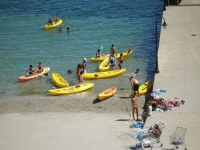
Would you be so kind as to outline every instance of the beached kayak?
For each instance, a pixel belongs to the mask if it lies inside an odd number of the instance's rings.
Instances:
[[[152,90],[154,81],[152,80],[150,81],[149,81],[141,85],[140,84],[139,91],[140,95],[146,94],[147,93]],[[134,94],[133,92],[132,94]]]
[[[112,96],[117,92],[117,88],[115,87],[111,87],[107,89],[106,90],[99,94],[98,94],[97,98],[100,100],[103,100]]]
[[[52,80],[55,85],[61,88],[69,86],[68,82],[62,77],[58,74],[57,73],[53,73],[52,76]]]
[[[92,57],[91,56],[90,61],[103,61],[104,60],[110,56],[110,54],[108,54],[103,56],[102,56],[98,58],[99,57]],[[121,53],[123,53],[124,58],[125,57],[131,55],[132,51],[131,49],[120,53],[118,53],[114,56],[117,58],[119,58]]]
[[[115,70],[103,72],[98,72],[90,73],[86,73],[82,75],[83,79],[94,79],[109,78],[114,77],[122,74],[127,70],[125,69],[118,69],[120,70]]]
[[[76,93],[84,91],[89,89],[93,87],[95,85],[92,83],[84,83],[79,86],[81,87],[75,86],[71,86],[63,88],[55,89],[48,90],[49,94],[56,96],[57,95],[63,95]]]
[[[52,25],[47,25],[49,24],[44,25],[44,29],[50,29],[55,27],[61,24],[62,24],[62,20],[60,19],[56,24],[54,21]]]
[[[42,76],[50,71],[50,68],[48,67],[44,67],[43,72],[33,75],[29,76],[28,77],[24,75],[25,76],[18,77],[18,80],[21,82],[23,82],[37,78],[41,76]]]

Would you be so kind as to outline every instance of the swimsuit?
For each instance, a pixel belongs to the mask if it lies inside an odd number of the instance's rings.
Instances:
[[[135,84],[133,88],[134,91],[138,91],[139,89],[140,84],[138,83],[139,84]]]

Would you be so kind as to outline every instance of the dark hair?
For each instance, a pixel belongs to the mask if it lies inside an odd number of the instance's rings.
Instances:
[[[41,62],[38,63],[41,64]]]
[[[69,27],[67,27],[67,30],[69,30]]]
[[[29,67],[33,67],[31,64]]]
[[[78,64],[77,67],[77,69],[83,66],[80,64]]]

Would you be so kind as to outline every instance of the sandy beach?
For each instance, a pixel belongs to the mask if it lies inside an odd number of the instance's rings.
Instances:
[[[1,98],[0,101],[0,149],[3,150],[64,150],[75,150],[79,149],[88,150],[136,150],[136,140],[130,137],[134,133],[134,129],[129,126],[136,122],[130,119],[130,90],[126,89],[127,93],[123,95],[117,94],[106,100],[100,102],[96,99],[97,95],[87,94],[85,92],[76,94],[61,96],[51,96],[47,95],[31,96],[20,96]],[[199,7],[200,3],[194,0],[183,0],[179,6],[169,6],[163,15],[168,25],[166,29],[161,29],[161,34],[158,55],[160,73],[155,75],[154,90],[164,88],[167,92],[161,96],[165,98],[171,98],[178,97],[178,100],[186,100],[185,104],[176,109],[165,112],[153,112],[152,116],[148,118],[145,124],[145,128],[149,127],[153,124],[163,122],[165,127],[162,133],[161,139],[164,148],[169,149],[173,146],[169,141],[170,135],[174,132],[177,127],[182,127],[187,129],[185,140],[188,150],[198,150],[200,146],[199,141],[200,130],[198,128],[200,121],[199,100],[200,94],[198,90],[200,82],[199,77],[199,67],[200,61],[199,57],[200,49],[200,34],[199,29],[200,21],[199,15],[200,10]],[[138,98],[139,111],[142,112],[142,108],[145,102],[145,95]],[[154,145],[153,149],[161,150],[161,147]],[[151,149],[150,146],[144,149]]]
[[[130,109],[130,100],[127,96],[117,95],[117,94],[106,100],[100,102],[96,99],[96,95],[86,95],[83,93],[65,96],[29,96],[15,97],[14,101],[12,98],[3,100],[0,101],[0,139],[0,149],[13,150],[25,150],[42,149],[40,150],[58,149],[62,150],[67,149],[91,149],[95,150],[106,149],[129,149],[135,145],[131,137],[134,130],[128,127],[135,122],[128,119],[130,118],[128,108]],[[145,97],[141,95],[138,99],[139,108],[141,113],[144,103]]]

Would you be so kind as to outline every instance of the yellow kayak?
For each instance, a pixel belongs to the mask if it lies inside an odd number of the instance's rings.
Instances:
[[[132,54],[132,50],[130,48],[129,50],[119,53],[118,52],[115,56],[115,58],[119,58],[121,53],[123,54],[123,57],[130,56]]]
[[[44,29],[50,29],[55,27],[61,24],[62,24],[62,20],[60,19],[56,24],[54,21],[52,25],[47,25],[49,24],[44,25]]]
[[[52,76],[52,80],[55,85],[61,88],[69,86],[68,82],[62,77],[58,74],[57,73],[53,73]]]
[[[102,61],[109,57],[109,55],[104,55],[100,57],[92,57],[91,56],[90,61]]]
[[[106,90],[99,94],[97,95],[99,96],[97,96],[99,100],[103,100],[112,96],[117,92],[117,88],[116,87],[112,87],[107,89]]]
[[[93,87],[95,85],[92,83],[84,83],[79,86],[81,87],[75,86],[71,86],[63,88],[55,89],[48,90],[49,94],[56,96],[57,95],[63,95],[76,93],[84,91],[89,89]]]
[[[99,71],[102,72],[108,70],[110,67],[109,58],[105,58],[107,59],[103,60],[99,66]]]
[[[152,80],[150,81],[149,81],[141,85],[140,84],[139,90],[139,94],[142,95],[147,93],[152,90],[154,81]],[[133,92],[132,94],[134,94]]]
[[[127,70],[125,69],[118,69],[120,70],[115,70],[103,72],[88,73],[86,73],[82,75],[83,79],[96,79],[105,78],[109,78],[117,76],[122,74]]]
[[[103,72],[104,71],[108,70],[110,67],[109,57],[105,59],[104,58],[104,62],[103,60],[99,66],[99,71]],[[131,55],[132,51],[131,48],[130,50],[123,52],[122,51],[123,57],[125,57]],[[115,57],[117,60],[119,58],[121,53],[117,53]]]
[[[106,55],[104,55],[98,58],[99,57],[92,57],[91,56],[90,61],[102,61],[106,59],[107,58],[109,58],[110,54]],[[119,53],[118,53],[114,56],[117,58],[119,58],[121,53],[123,53],[124,58],[125,57],[131,55],[132,51],[130,48],[129,50]]]

